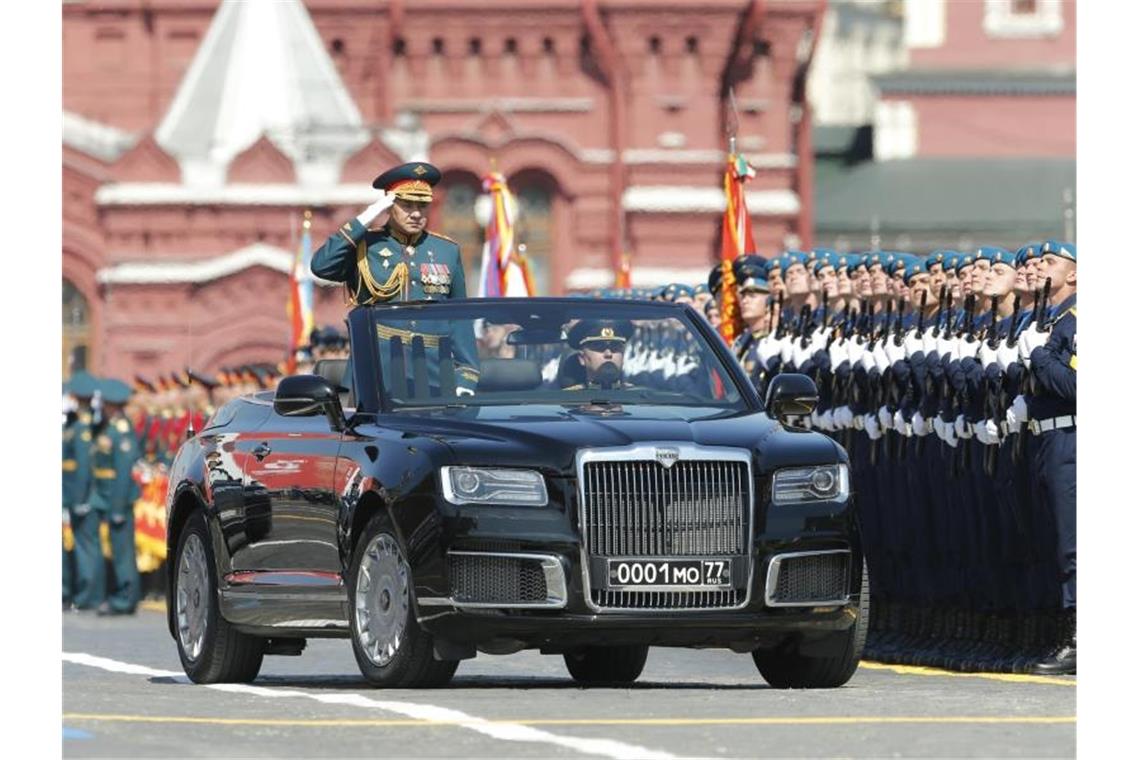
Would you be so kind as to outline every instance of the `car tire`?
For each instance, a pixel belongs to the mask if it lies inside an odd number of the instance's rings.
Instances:
[[[624,684],[634,683],[641,674],[647,659],[649,647],[645,645],[621,645],[619,646],[591,646],[578,649],[563,655],[567,669],[575,681],[583,685]]]
[[[834,656],[814,656],[782,649],[753,651],[752,656],[756,666],[763,678],[774,688],[835,688],[843,685],[853,676],[861,659],[867,635],[870,597],[868,571],[864,560],[862,571],[861,588],[855,623],[846,630],[831,635],[842,641],[833,642],[842,652]]]
[[[203,512],[198,511],[191,515],[178,539],[174,565],[173,596],[176,642],[183,668],[189,678],[198,684],[248,682],[255,680],[262,664],[265,639],[240,632],[221,616],[213,550]]]
[[[377,513],[368,522],[354,550],[349,569],[350,628],[353,651],[362,674],[371,685],[382,688],[439,688],[449,683],[459,664],[457,660],[438,660],[434,658],[432,637],[418,625],[414,613],[412,576],[400,543],[385,514]]]

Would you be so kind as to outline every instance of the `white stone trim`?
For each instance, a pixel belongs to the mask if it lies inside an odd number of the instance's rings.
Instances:
[[[97,271],[97,281],[103,284],[126,285],[157,284],[197,284],[221,279],[255,266],[262,266],[287,275],[291,273],[295,255],[278,247],[263,243],[256,243],[223,255],[197,259],[182,259],[163,261],[143,259],[123,261]],[[332,286],[338,284],[310,276],[313,281],[321,285]]]
[[[695,268],[639,266],[634,265],[630,270],[632,287],[641,288],[653,287],[675,283],[695,284],[706,282],[713,263],[709,262],[708,266]],[[614,271],[608,268],[594,267],[580,267],[571,271],[566,280],[566,288],[573,290],[584,290],[605,287],[612,287],[614,282]]]
[[[401,108],[412,112],[425,113],[489,113],[497,111],[504,113],[516,112],[543,113],[589,112],[594,110],[594,99],[590,97],[541,98],[537,97],[507,97],[488,99],[413,99],[402,103]]]
[[[64,145],[108,162],[113,162],[134,146],[137,140],[137,135],[125,131],[116,127],[98,122],[68,111],[63,112],[62,139]]]
[[[1063,10],[1061,0],[1037,0],[1036,12],[1031,14],[1013,12],[1013,0],[985,0],[983,27],[988,36],[994,38],[1029,38],[1058,36],[1064,28]]]
[[[631,186],[622,194],[623,209],[632,212],[673,213],[724,213],[726,202],[723,189],[715,186]],[[800,202],[796,192],[785,189],[746,191],[746,202],[750,214],[771,215],[794,215],[800,211]]]
[[[946,0],[905,0],[903,19],[903,36],[907,49],[939,48],[945,44],[947,15],[946,8]]]
[[[310,187],[288,184],[233,184],[215,187],[191,186],[174,183],[123,182],[103,185],[95,193],[96,204],[103,206],[168,205],[303,206],[369,205],[379,197],[379,191],[364,183],[344,184],[325,187]]]
[[[918,133],[917,114],[911,101],[879,100],[875,106],[873,153],[876,161],[913,158],[917,153]]]

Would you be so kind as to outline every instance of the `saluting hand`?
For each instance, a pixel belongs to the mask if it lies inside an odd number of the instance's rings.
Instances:
[[[395,197],[390,192],[385,191],[380,198],[359,214],[356,218],[365,228],[382,213],[390,208],[394,203]]]

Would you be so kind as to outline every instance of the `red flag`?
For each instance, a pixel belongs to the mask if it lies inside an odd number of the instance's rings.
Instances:
[[[729,154],[724,179],[726,208],[722,223],[721,265],[722,269],[721,304],[722,321],[719,332],[730,345],[742,327],[732,263],[736,258],[756,250],[751,224],[746,205],[743,186],[755,173],[741,154]]]

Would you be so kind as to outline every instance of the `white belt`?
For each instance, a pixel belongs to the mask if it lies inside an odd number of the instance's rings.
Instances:
[[[1076,421],[1075,415],[1065,415],[1052,418],[1029,421],[1029,429],[1036,436],[1049,431],[1075,427]]]

